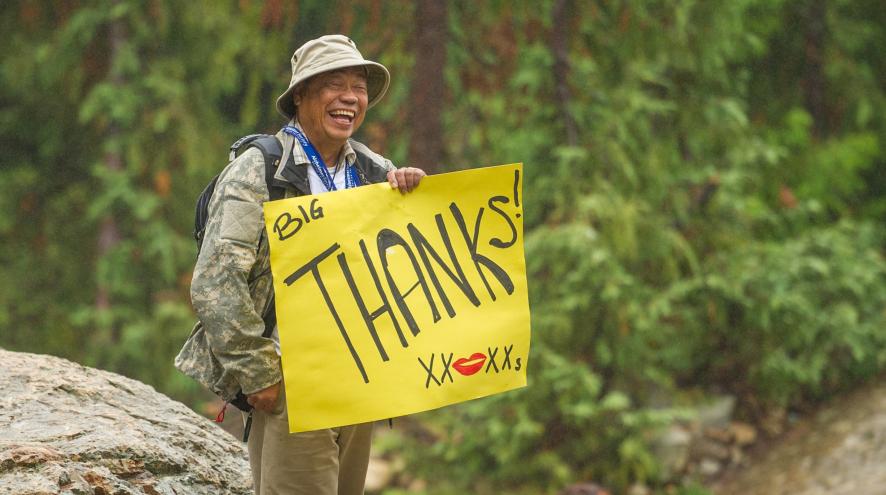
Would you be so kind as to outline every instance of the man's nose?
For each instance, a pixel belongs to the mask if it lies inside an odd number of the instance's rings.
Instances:
[[[345,102],[350,103],[357,103],[358,99],[357,95],[353,88],[349,87],[343,91],[340,95],[340,99]]]

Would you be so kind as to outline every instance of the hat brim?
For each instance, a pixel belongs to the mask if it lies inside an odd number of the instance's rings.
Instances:
[[[314,76],[327,72],[353,67],[365,67],[367,71],[367,83],[368,101],[367,108],[374,106],[386,93],[390,83],[390,75],[387,69],[381,64],[370,61],[363,61],[356,63],[352,60],[343,60],[336,64],[327,64],[314,70],[303,71],[297,79],[292,80],[287,90],[279,96],[276,102],[276,107],[279,113],[289,119],[293,118],[297,111],[292,94],[294,90],[298,85]]]

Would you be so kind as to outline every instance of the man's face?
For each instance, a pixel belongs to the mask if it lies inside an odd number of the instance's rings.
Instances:
[[[295,93],[294,100],[297,107],[298,121],[314,145],[320,150],[342,146],[346,141],[359,127],[364,119],[368,100],[367,82],[364,70],[360,68],[348,68],[317,75],[307,81],[304,89]]]

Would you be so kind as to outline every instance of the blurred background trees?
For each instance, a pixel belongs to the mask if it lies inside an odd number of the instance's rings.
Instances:
[[[520,161],[525,163],[526,250],[533,317],[533,355],[525,390],[416,416],[422,435],[403,428],[394,444],[418,474],[443,491],[460,488],[476,493],[555,488],[574,481],[597,480],[619,489],[637,481],[660,487],[667,480],[649,446],[654,431],[680,417],[691,398],[720,392],[736,396],[743,419],[761,422],[775,411],[802,409],[873,377],[886,367],[886,157],[886,10],[875,0],[603,1],[547,0],[536,2],[312,1],[16,0],[0,6],[5,45],[0,68],[0,271],[0,345],[9,349],[54,354],[137,378],[199,409],[208,396],[170,365],[193,322],[187,291],[196,248],[190,236],[194,200],[207,181],[225,165],[228,145],[241,134],[276,131],[283,123],[272,104],[289,80],[288,57],[302,41],[338,31],[355,38],[364,56],[388,65],[394,81],[383,103],[371,110],[358,138],[394,160],[441,172]]]

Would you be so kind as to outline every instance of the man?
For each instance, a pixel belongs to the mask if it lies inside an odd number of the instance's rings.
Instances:
[[[225,398],[232,399],[241,389],[254,409],[248,447],[256,494],[350,495],[363,493],[372,429],[371,423],[289,435],[277,333],[265,339],[262,315],[273,302],[268,247],[261,206],[269,197],[261,151],[251,148],[229,164],[220,175],[209,205],[209,218],[191,286],[192,303],[200,320],[176,360],[177,367]],[[391,162],[350,138],[363,122],[366,110],[379,101],[389,87],[390,77],[386,67],[363,58],[353,41],[342,35],[328,35],[305,43],[292,55],[292,78],[288,88],[277,100],[277,110],[291,120],[277,135],[284,149],[275,177],[275,183],[286,187],[286,196],[323,193],[386,180],[403,194],[415,190],[425,173],[417,168],[395,168]]]

